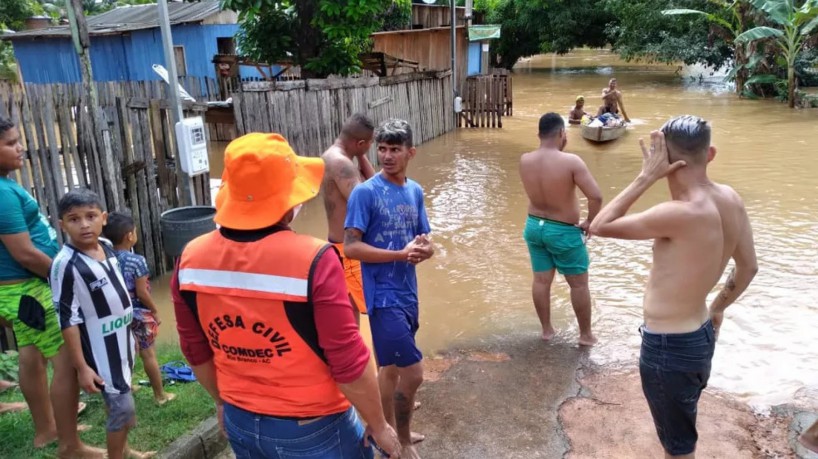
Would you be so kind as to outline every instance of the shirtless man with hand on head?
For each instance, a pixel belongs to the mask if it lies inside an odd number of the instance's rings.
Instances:
[[[556,270],[563,274],[570,287],[572,305],[578,320],[580,334],[579,345],[594,345],[597,341],[591,331],[591,299],[588,284],[589,259],[583,236],[601,207],[602,197],[598,186],[586,165],[577,155],[561,152],[567,143],[564,120],[557,113],[547,113],[540,118],[539,125],[540,148],[521,156],[519,173],[529,200],[528,215],[524,232],[524,237],[529,249],[534,277],[532,289],[533,300],[542,328],[542,339],[548,341],[555,335],[550,318],[550,291]],[[580,224],[580,208],[576,193],[576,187],[588,198],[588,217]]]
[[[349,259],[344,256],[343,240],[345,230],[344,226],[347,210],[347,201],[354,187],[373,176],[376,172],[366,155],[372,144],[374,133],[374,123],[364,114],[354,114],[346,120],[338,137],[332,146],[321,155],[325,165],[325,173],[322,185],[322,194],[328,221],[328,240],[335,245],[341,256],[350,298],[354,307],[356,320],[360,323],[360,314],[366,314],[366,304],[364,300],[360,261]],[[357,167],[352,160],[357,158]]]
[[[590,227],[591,234],[622,239],[641,240],[654,239],[653,263],[643,301],[644,317],[640,363],[642,386],[666,457],[682,457],[693,458],[697,439],[696,423],[697,405],[701,392],[707,385],[716,341],[725,309],[743,293],[757,272],[757,265],[751,226],[741,198],[731,187],[710,181],[707,175],[707,164],[715,157],[716,149],[710,143],[711,129],[708,123],[699,117],[686,115],[671,119],[658,131],[652,132],[650,150],[640,139],[643,155],[642,170],[635,180],[601,211]],[[625,215],[629,209],[654,183],[667,176],[672,199],[639,213]],[[723,289],[707,309],[706,297],[719,280],[731,258],[736,262]]]

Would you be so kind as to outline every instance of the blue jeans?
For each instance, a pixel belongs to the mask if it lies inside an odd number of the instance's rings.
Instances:
[[[365,447],[363,443],[364,428],[353,407],[345,412],[309,420],[291,420],[256,414],[227,403],[224,403],[224,428],[237,459],[288,459],[292,458],[311,459],[373,459],[372,447]]]
[[[673,456],[694,453],[698,436],[696,427],[697,405],[702,391],[707,385],[710,375],[715,346],[714,330],[711,321],[707,322],[694,332],[678,334],[662,334],[652,333],[641,326],[642,342],[640,357],[640,373],[643,391],[649,406],[659,438],[666,452]]]

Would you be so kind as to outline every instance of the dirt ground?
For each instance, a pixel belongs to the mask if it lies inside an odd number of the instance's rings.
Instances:
[[[599,459],[662,458],[663,454],[641,388],[637,368],[596,368],[588,365],[586,351],[566,342],[543,343],[538,338],[517,337],[491,343],[485,342],[425,359],[425,381],[417,397],[423,404],[414,416],[413,429],[428,436],[417,448],[423,459],[530,459],[534,458]],[[818,418],[818,392],[806,390],[796,394],[792,405],[774,407],[768,415],[755,414],[749,407],[708,388],[701,398],[698,421],[699,437],[697,458],[754,459],[781,458],[818,459],[818,455],[807,451],[797,444],[796,436]],[[218,459],[235,457],[227,451]]]
[[[471,459],[554,458],[588,459],[623,458],[662,458],[663,454],[641,388],[636,367],[615,369],[593,368],[587,364],[586,352],[569,343],[546,344],[534,338],[480,346],[480,350],[459,350],[426,359],[426,379],[418,395],[424,406],[415,414],[414,429],[428,436],[418,449],[423,458],[467,458]],[[798,434],[818,417],[818,401],[810,394],[802,396],[795,406],[774,407],[769,415],[756,414],[749,407],[707,388],[699,405],[697,458],[793,458],[818,459],[818,455],[805,451],[795,440]]]

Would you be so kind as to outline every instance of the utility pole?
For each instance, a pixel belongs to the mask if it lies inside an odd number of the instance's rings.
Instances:
[[[174,50],[169,19],[167,0],[158,0],[157,3],[165,60],[165,64],[168,74],[171,112],[173,116],[173,122],[174,126],[183,119],[183,113],[178,88],[178,77]],[[179,201],[182,206],[196,205],[196,199],[192,184],[192,178],[182,170],[180,152],[180,142],[177,137],[176,142],[177,147],[176,162],[177,183],[180,185]]]
[[[456,56],[457,52],[456,45],[457,47],[456,38],[456,0],[451,0],[451,45],[452,79],[452,86],[455,98],[458,94],[458,90],[457,85],[458,84]]]
[[[103,195],[109,211],[118,210],[124,208],[124,194],[121,187],[122,179],[118,162],[113,153],[110,130],[100,107],[96,90],[94,83],[89,51],[90,47],[90,40],[82,0],[68,0],[67,5],[67,10],[74,47],[79,58],[83,89],[81,96],[81,104],[79,116],[83,117],[82,106],[87,107],[91,120],[93,154],[98,160],[98,166],[102,168],[102,183],[97,184],[102,188],[98,192]]]

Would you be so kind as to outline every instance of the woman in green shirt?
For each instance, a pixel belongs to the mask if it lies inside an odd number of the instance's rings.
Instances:
[[[77,433],[77,414],[79,389],[76,375],[63,341],[47,280],[52,259],[59,249],[57,234],[39,210],[39,206],[29,193],[10,177],[22,167],[25,156],[20,140],[19,130],[7,119],[0,117],[0,324],[13,327],[19,351],[19,384],[31,412],[35,428],[34,447],[43,447],[59,439],[59,457],[103,457],[104,451],[91,448],[81,443]],[[54,382],[49,395],[45,360],[50,360],[54,367]]]

